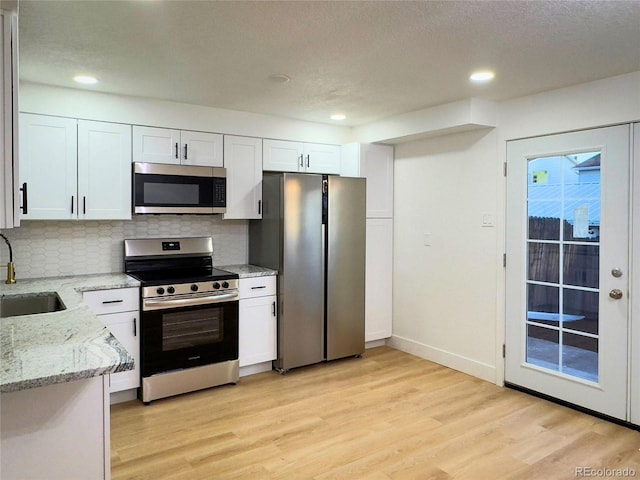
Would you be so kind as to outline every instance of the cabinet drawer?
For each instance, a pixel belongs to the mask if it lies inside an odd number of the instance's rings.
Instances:
[[[240,279],[239,284],[239,289],[240,299],[274,295],[276,294],[276,276],[272,275],[270,276],[264,276]]]
[[[129,311],[137,311],[139,308],[139,288],[134,287],[129,288],[113,289],[106,290],[90,291],[84,292],[83,299],[89,308],[97,315]]]

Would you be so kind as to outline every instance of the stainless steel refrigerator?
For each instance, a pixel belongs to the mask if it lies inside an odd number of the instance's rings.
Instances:
[[[366,179],[291,173],[265,173],[263,179],[263,220],[251,220],[249,228],[249,263],[278,270],[278,355],[273,366],[283,373],[290,369],[323,361],[359,355],[364,352],[365,306],[365,255]]]

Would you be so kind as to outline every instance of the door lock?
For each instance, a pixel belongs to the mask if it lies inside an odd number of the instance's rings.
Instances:
[[[622,273],[621,269],[617,268],[613,268],[611,271],[612,276],[616,278],[618,278],[622,277],[623,273]]]
[[[623,292],[619,289],[613,289],[609,292],[609,296],[613,299],[615,299],[617,300],[622,298],[623,294]]]

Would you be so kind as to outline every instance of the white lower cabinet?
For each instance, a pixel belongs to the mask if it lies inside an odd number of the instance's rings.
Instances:
[[[0,469],[3,480],[45,479],[50,480],[91,479],[110,479],[110,412],[107,375],[19,391],[0,394],[0,414],[2,421],[0,448]]]
[[[277,350],[276,336],[277,314],[276,276],[263,276],[244,279],[240,279],[239,324],[239,363],[240,367],[252,365],[264,362],[270,362],[276,358]]]
[[[365,341],[372,341],[392,337],[392,294],[391,290],[392,276],[393,219],[366,219],[366,282],[365,305]]]
[[[104,323],[111,333],[124,347],[134,359],[135,365],[133,370],[115,373],[111,375],[111,381],[110,392],[113,393],[136,388],[140,386],[140,344],[138,335],[140,330],[139,305],[139,288],[128,288],[92,291],[83,293],[83,300],[89,307]]]

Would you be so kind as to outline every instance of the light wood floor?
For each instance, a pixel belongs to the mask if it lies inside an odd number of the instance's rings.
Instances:
[[[365,479],[372,480],[405,479],[470,479],[474,480],[527,479],[555,480],[580,478],[576,467],[620,469],[630,468],[640,477],[640,433],[510,389],[505,389],[387,347],[368,350],[362,359],[350,359],[293,370],[283,377],[273,371],[239,379],[237,386],[225,386],[153,402],[147,408],[137,401],[114,405],[112,409],[112,478],[161,480],[278,479],[286,480]]]

